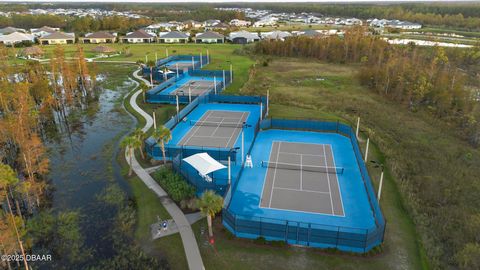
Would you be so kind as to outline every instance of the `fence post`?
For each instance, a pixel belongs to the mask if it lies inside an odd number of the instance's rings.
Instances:
[[[310,246],[310,242],[311,230],[311,223],[308,223],[308,227],[307,242],[307,246]]]
[[[335,247],[338,248],[339,236],[340,227],[337,227],[336,242],[336,243]]]
[[[286,243],[288,243],[288,236],[289,224],[288,220],[286,220],[285,239]]]

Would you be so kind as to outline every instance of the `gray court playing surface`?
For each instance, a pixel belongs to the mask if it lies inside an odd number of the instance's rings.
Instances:
[[[240,125],[248,119],[249,112],[239,112],[215,110],[208,110],[202,117],[184,136],[179,143],[179,145],[190,146],[218,147],[221,148],[232,148],[234,145],[242,129]],[[231,126],[221,126],[223,125],[233,125]]]
[[[177,66],[179,70],[181,70],[186,69],[192,67],[192,63],[191,62],[187,63],[186,62],[183,62],[179,63],[167,64],[166,67],[171,70],[176,70]]]
[[[268,166],[263,189],[260,207],[278,209],[318,213],[339,216],[344,216],[344,210],[331,146],[323,144],[295,143],[280,141],[273,141]],[[329,173],[323,172],[302,170],[300,166],[318,166],[323,168],[328,167]],[[298,169],[285,169],[280,167],[290,166],[290,164]]]
[[[171,95],[183,95],[188,96],[189,94],[189,87],[190,89],[190,94],[193,96],[198,96],[214,88],[214,82],[212,81],[200,80],[189,80],[175,90],[171,92]]]

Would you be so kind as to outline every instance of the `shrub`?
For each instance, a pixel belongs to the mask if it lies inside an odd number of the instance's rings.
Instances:
[[[171,169],[167,168],[162,168],[153,175],[155,179],[165,190],[169,195],[175,202],[179,203],[183,200],[189,199],[195,196],[195,188],[184,180],[181,175],[174,173]]]

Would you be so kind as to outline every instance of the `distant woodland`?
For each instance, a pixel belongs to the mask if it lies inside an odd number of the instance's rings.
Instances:
[[[417,22],[432,27],[443,27],[471,31],[480,31],[480,3],[472,2],[450,2],[448,3],[403,3],[387,5],[374,4],[370,3],[354,4],[290,3],[242,3],[230,4],[226,3],[218,4],[146,4],[96,4],[92,3],[86,4],[59,4],[46,6],[41,4],[17,5],[0,5],[0,11],[24,11],[30,8],[48,8],[57,7],[61,8],[82,7],[93,7],[114,10],[127,10],[147,16],[156,21],[183,20],[193,19],[201,21],[209,19],[218,19],[224,21],[228,21],[234,18],[244,18],[244,14],[230,11],[219,11],[213,8],[218,7],[250,7],[256,9],[267,9],[279,12],[312,12],[327,16],[333,16],[354,17],[362,19],[376,18],[395,19]],[[0,17],[0,26],[5,24]]]

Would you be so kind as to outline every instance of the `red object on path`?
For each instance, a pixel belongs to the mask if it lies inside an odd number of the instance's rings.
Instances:
[[[210,241],[209,239],[211,245],[214,245],[215,240],[214,240],[213,236],[211,239],[210,237]]]

